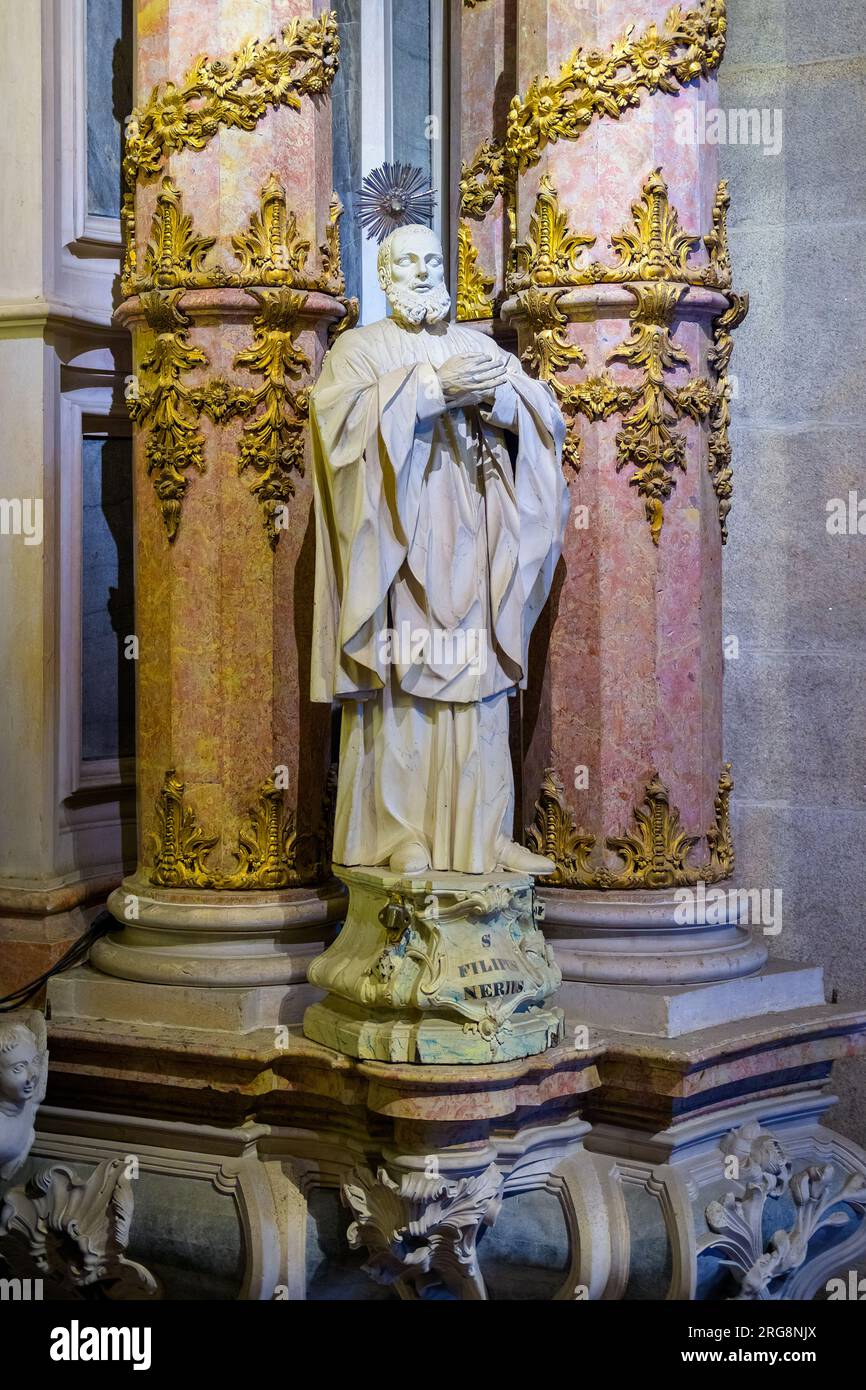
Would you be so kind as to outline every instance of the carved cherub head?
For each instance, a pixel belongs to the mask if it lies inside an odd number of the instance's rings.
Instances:
[[[19,1017],[0,1021],[0,1115],[14,1115],[24,1110],[29,1104],[39,1104],[44,1096],[47,1055],[45,1048],[45,1028],[41,1016],[28,1012],[26,1023]]]
[[[384,239],[379,249],[377,260],[379,280],[395,318],[414,326],[424,322],[437,323],[448,317],[451,301],[445,279],[443,252],[439,238],[430,228],[420,224],[410,224],[397,229]]]

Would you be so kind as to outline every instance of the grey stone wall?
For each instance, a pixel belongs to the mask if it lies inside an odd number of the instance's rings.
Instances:
[[[774,154],[752,145],[721,145],[719,164],[732,189],[731,236],[736,286],[752,292],[752,312],[737,334],[733,365],[739,392],[733,404],[735,492],[725,564],[725,632],[739,638],[739,656],[726,662],[726,743],[736,782],[734,809],[741,886],[782,889],[782,932],[769,943],[775,955],[823,964],[829,995],[850,1006],[866,1002],[866,518],[863,535],[828,535],[827,502],[856,490],[866,500],[866,359],[863,323],[866,271],[866,2],[855,0],[728,0],[730,46],[719,79],[719,106],[781,113],[781,148]],[[863,1143],[866,1138],[866,1060],[838,1067],[839,1108],[829,1115],[832,1126]]]

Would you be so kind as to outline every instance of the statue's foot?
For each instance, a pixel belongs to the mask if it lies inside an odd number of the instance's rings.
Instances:
[[[403,845],[392,854],[389,861],[389,867],[392,872],[404,874],[413,874],[423,872],[430,867],[429,855],[423,845],[416,841],[411,841]]]
[[[516,842],[502,840],[499,845],[497,867],[505,870],[542,876],[555,872],[556,865],[551,859],[534,853]]]

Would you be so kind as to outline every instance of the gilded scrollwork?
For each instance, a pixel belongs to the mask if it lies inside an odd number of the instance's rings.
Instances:
[[[204,352],[189,341],[190,318],[180,308],[181,290],[164,293],[153,291],[140,296],[145,320],[153,335],[153,341],[141,362],[141,377],[133,379],[134,387],[128,396],[129,415],[135,424],[150,431],[145,448],[148,474],[152,476],[169,541],[175,540],[180,522],[182,504],[189,487],[188,470],[204,471],[204,440],[199,429],[199,415],[192,398],[192,390],[182,381],[186,373],[208,365]]]
[[[524,96],[517,95],[511,100],[504,141],[486,140],[471,161],[463,165],[460,186],[462,216],[483,219],[498,196],[502,194],[514,242],[516,186],[520,176],[537,164],[546,145],[561,140],[578,140],[596,116],[617,119],[628,109],[640,105],[643,93],[673,92],[697,78],[707,76],[719,66],[725,50],[727,23],[725,0],[706,0],[698,7],[684,12],[678,5],[670,11],[660,31],[655,23],[636,35],[633,27],[607,50],[576,48],[562,64],[557,78],[547,76],[534,79]]]
[[[474,246],[470,225],[462,219],[458,227],[457,290],[456,308],[458,321],[471,321],[491,318],[494,312],[494,304],[489,292],[494,288],[494,277],[487,275],[478,264],[478,249]]]
[[[707,418],[713,405],[710,385],[700,378],[675,388],[667,382],[668,373],[689,366],[688,356],[672,337],[673,317],[687,286],[680,284],[657,283],[628,286],[637,302],[630,315],[632,332],[628,339],[611,353],[609,360],[621,359],[644,376],[642,384],[617,436],[617,472],[628,466],[634,469],[629,481],[643,499],[654,545],[658,545],[664,517],[664,505],[677,483],[672,470],[686,471],[685,438],[674,429],[680,420],[688,417],[697,422]]]
[[[168,154],[187,149],[202,151],[223,127],[253,131],[269,110],[284,107],[300,110],[302,96],[318,97],[331,85],[338,66],[339,40],[335,13],[326,11],[319,16],[293,19],[282,31],[280,39],[251,40],[227,59],[197,58],[179,85],[169,81],[153,88],[146,102],[134,110],[127,123],[123,173],[127,188],[156,175]]]
[[[709,264],[704,273],[703,283],[710,287],[729,290],[732,284],[732,268],[728,232],[728,215],[731,199],[727,180],[719,182],[715,198],[712,215],[712,229],[703,240],[709,259]]]
[[[251,467],[258,476],[250,489],[263,508],[263,522],[271,547],[275,549],[280,537],[279,515],[295,492],[294,474],[304,475],[305,426],[308,413],[308,393],[293,386],[311,366],[309,356],[297,345],[298,316],[305,304],[305,296],[286,289],[253,293],[261,309],[253,322],[253,347],[237,356],[234,365],[264,378],[263,384],[252,392],[252,410],[258,412],[243,430],[240,443],[239,474]]]
[[[718,500],[722,542],[726,544],[728,537],[727,518],[731,508],[733,487],[732,452],[729,431],[731,421],[730,404],[733,389],[729,369],[734,343],[733,332],[745,319],[749,306],[749,296],[732,293],[728,295],[729,308],[715,320],[713,326],[714,345],[709,354],[709,361],[717,380],[710,420],[710,431],[708,443],[708,468]]]
[[[553,859],[557,870],[543,881],[551,885],[621,891],[693,886],[700,882],[713,883],[729,877],[734,869],[734,851],[730,826],[729,803],[733,786],[730,763],[723,766],[714,803],[714,823],[705,836],[708,857],[696,863],[691,854],[703,837],[688,835],[681,826],[678,809],[670,803],[669,791],[655,771],[646,786],[643,803],[633,809],[634,829],[621,836],[606,836],[604,848],[621,859],[621,868],[609,868],[596,853],[596,837],[576,825],[574,814],[565,797],[562,781],[553,769],[547,769],[535,809],[534,821],[527,831],[527,844],[533,851]]]

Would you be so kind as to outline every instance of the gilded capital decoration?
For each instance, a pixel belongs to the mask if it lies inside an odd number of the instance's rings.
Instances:
[[[732,386],[729,369],[734,343],[732,333],[745,319],[749,306],[749,295],[732,293],[728,294],[729,308],[713,322],[714,345],[709,355],[710,364],[717,378],[717,383],[710,420],[710,432],[708,446],[708,468],[719,503],[719,515],[722,543],[726,543],[728,538],[727,517],[731,509],[733,488],[732,449],[729,435]]]
[[[640,105],[643,93],[672,92],[700,77],[706,77],[720,65],[725,49],[727,25],[725,0],[705,0],[699,7],[684,12],[678,5],[670,11],[660,31],[655,23],[636,35],[632,29],[607,50],[576,48],[561,65],[558,78],[536,77],[524,96],[516,95],[511,100],[503,142],[485,141],[472,160],[463,165],[460,186],[462,215],[481,220],[502,194],[513,241],[515,237],[517,183],[520,176],[537,163],[547,143],[578,139],[596,116],[618,119],[625,110]]]
[[[470,225],[462,219],[458,226],[457,290],[456,305],[458,321],[473,321],[492,317],[494,310],[493,300],[489,297],[494,285],[494,278],[486,274],[478,265],[478,249],[474,246]]]
[[[324,882],[330,875],[336,778],[334,767],[329,773],[322,805],[321,823],[318,831],[299,833],[293,813],[285,806],[285,792],[271,775],[260,787],[256,805],[249,809],[247,826],[238,833],[238,848],[233,852],[238,867],[227,875],[210,868],[206,861],[221,837],[205,835],[185,797],[185,784],[178,779],[175,769],[169,769],[156,802],[157,832],[152,838],[154,865],[149,881],[160,887],[260,891]]]
[[[326,12],[316,17],[294,19],[281,31],[281,39],[251,40],[227,59],[197,58],[179,85],[170,81],[153,88],[147,101],[133,111],[127,123],[123,173],[127,188],[156,175],[168,154],[187,149],[202,151],[223,127],[253,131],[269,110],[284,107],[300,110],[302,96],[316,97],[327,91],[337,71],[340,46],[335,13]]]
[[[578,263],[582,252],[595,244],[595,238],[572,232],[549,175],[544,174],[541,179],[526,241],[514,244],[506,286],[514,293],[530,286],[569,287],[602,284],[623,284],[642,281],[674,281],[689,285],[723,289],[731,288],[731,269],[727,230],[727,214],[730,198],[725,181],[718,185],[712,217],[712,229],[702,240],[707,252],[707,263],[695,265],[690,260],[702,237],[682,231],[676,208],[670,203],[668,185],[659,168],[645,179],[639,200],[632,205],[632,225],[611,236],[610,245],[617,258],[613,265],[598,261]]]
[[[142,289],[189,287],[205,287],[213,283],[214,271],[205,271],[203,263],[208,253],[215,244],[215,238],[197,236],[194,232],[192,218],[182,212],[182,194],[170,178],[164,177],[152,224],[151,239],[145,250],[143,261]],[[134,285],[124,286],[126,294],[135,292]]]
[[[337,193],[332,194],[324,241],[318,246],[320,265],[317,271],[308,268],[311,243],[299,235],[296,214],[287,208],[285,188],[275,172],[262,189],[259,212],[254,213],[246,230],[232,237],[232,248],[242,267],[233,271],[220,264],[203,264],[217,240],[196,235],[191,218],[183,213],[181,192],[167,176],[163,180],[154,215],[150,240],[141,259],[142,274],[125,273],[121,285],[127,297],[156,289],[179,288],[194,289],[217,288],[244,289],[276,286],[322,292],[345,301],[345,281],[341,261],[340,222],[344,211]]]
[[[241,271],[229,274],[227,281],[230,286],[247,287],[275,286],[323,292],[339,297],[345,293],[345,281],[341,265],[340,222],[344,209],[336,193],[332,194],[325,240],[319,247],[321,266],[317,274],[307,270],[311,243],[299,236],[296,213],[287,209],[285,189],[277,174],[273,173],[262,191],[260,211],[254,214],[246,231],[232,238],[232,246],[241,264]]]
[[[614,890],[654,889],[693,886],[700,882],[711,883],[730,877],[735,865],[729,814],[730,795],[733,787],[730,763],[722,768],[714,807],[716,820],[704,837],[708,856],[696,865],[689,856],[702,837],[685,834],[680,823],[678,808],[671,806],[668,790],[655,771],[646,786],[643,804],[633,809],[634,830],[622,836],[607,836],[604,847],[618,856],[623,863],[619,871],[591,858],[596,848],[596,838],[576,825],[573,813],[566,800],[563,785],[553,768],[547,770],[526,840],[529,848],[554,860],[557,871],[545,879],[546,884],[568,887]]]

